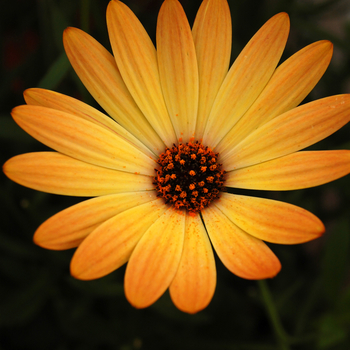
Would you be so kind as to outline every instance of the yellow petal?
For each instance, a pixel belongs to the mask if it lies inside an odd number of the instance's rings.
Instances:
[[[188,142],[190,138],[194,138],[196,124],[198,104],[198,68],[195,49],[191,31],[186,15],[180,3],[176,0],[168,0],[164,1],[159,13],[157,25],[157,53],[161,85],[168,111],[178,139]]]
[[[127,262],[136,245],[146,231],[159,217],[165,211],[166,207],[160,199],[155,200],[122,212],[108,220],[93,231],[81,244],[77,249],[71,261],[71,274],[76,278],[84,280],[89,280],[99,278],[108,274],[115,270]]]
[[[25,105],[13,108],[12,115],[17,124],[33,137],[50,147],[60,152],[72,157],[92,164],[133,173],[135,172],[148,175],[154,175],[154,171],[155,161],[136,148],[123,138],[109,130],[97,124],[65,112],[40,106]]]
[[[124,82],[117,67],[113,56],[100,44],[96,40],[86,33],[76,28],[68,28],[64,31],[63,40],[66,53],[75,71],[83,83],[95,99],[108,114],[127,130],[156,153],[164,149],[164,144],[160,138],[144,116],[136,104]]]
[[[248,109],[259,95],[266,85],[273,73],[283,52],[289,31],[289,19],[287,13],[280,13],[271,18],[254,36],[239,55],[230,69],[217,95],[204,132],[203,143],[211,147],[215,147],[226,134]]]
[[[319,41],[308,46],[293,55],[277,68],[267,85],[252,106],[221,141],[216,148],[216,149],[222,156],[236,145],[258,127],[279,115],[299,105],[313,88],[322,76],[327,68],[332,56],[333,46],[329,41]]]
[[[139,107],[149,122],[165,144],[171,147],[173,143],[177,142],[176,136],[165,104],[161,88],[157,60],[156,51],[152,42],[144,28],[137,18],[127,6],[118,0],[114,0],[109,3],[107,10],[107,24],[112,48],[119,70],[128,89]]]
[[[278,201],[261,198],[222,193],[220,200],[215,203],[218,208],[236,225],[244,231],[255,237],[271,243],[288,244],[304,243],[319,237],[324,233],[325,229],[321,221],[311,213],[299,207]]]
[[[338,130],[350,120],[350,94],[348,95],[337,95],[317,100],[295,108],[279,116],[257,129],[241,142],[226,155],[221,158],[226,171],[237,169],[260,163],[292,153],[307,147],[323,139]]]
[[[174,277],[178,267],[183,248],[185,225],[185,214],[174,210],[170,208],[154,223],[142,237],[131,256],[126,269],[125,280],[125,293],[127,298],[132,305],[137,308],[144,308],[154,303],[165,291],[169,286]]]
[[[90,197],[125,192],[149,191],[154,189],[152,182],[152,177],[124,172],[104,168],[86,163],[55,152],[40,152],[36,153],[29,153],[13,157],[4,164],[3,170],[8,177],[13,181],[30,188],[41,191],[57,194],[76,196],[86,196]]]
[[[199,101],[196,131],[196,139],[199,140],[203,138],[205,126],[218,91],[227,73],[230,61],[231,54],[232,32],[231,16],[228,4],[226,0],[204,0],[199,9],[192,29],[198,62],[199,82]]]
[[[320,185],[337,179],[350,173],[350,151],[346,150],[337,150],[335,151],[306,151],[294,153],[283,157],[227,173],[225,185],[231,187],[260,190],[293,190],[306,188]]]
[[[27,104],[32,105],[36,105],[50,108],[66,112],[97,124],[118,135],[132,144],[137,148],[150,157],[154,157],[154,153],[152,152],[134,136],[112,119],[100,112],[96,109],[74,98],[50,90],[35,88],[25,90],[24,97]]]
[[[169,289],[171,298],[178,309],[185,312],[193,314],[203,309],[208,305],[212,298],[215,290],[216,282],[216,272],[214,256],[206,231],[199,215],[186,215],[186,224],[184,246],[180,264],[174,279],[171,284]]]
[[[94,230],[104,222],[116,215],[126,210],[156,199],[156,195],[154,191],[145,191],[141,192],[133,192],[116,194],[93,198],[82,202],[68,208],[58,213],[47,220],[36,230],[34,237],[34,242],[42,247],[53,250],[64,250],[76,247]]]
[[[275,276],[279,271],[281,267],[280,262],[271,250],[267,246],[264,242],[246,233],[237,226],[213,204],[202,211],[203,219],[211,241],[220,259],[223,263],[231,272],[240,277],[248,279],[263,279]]]

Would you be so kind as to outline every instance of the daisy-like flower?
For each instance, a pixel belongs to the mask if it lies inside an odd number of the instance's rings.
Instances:
[[[127,6],[120,1],[112,0],[107,8],[107,24],[114,57],[89,35],[76,28],[67,28],[63,37],[66,53],[77,74],[92,95],[110,117],[76,99],[51,91],[40,89],[28,89],[24,94],[26,105],[14,108],[12,115],[18,125],[35,138],[56,151],[24,154],[11,159],[3,165],[6,175],[17,183],[37,190],[64,195],[94,197],[56,214],[41,225],[35,233],[34,241],[42,247],[59,250],[77,247],[71,262],[71,273],[76,278],[88,280],[105,276],[126,263],[125,294],[130,303],[139,309],[151,305],[169,288],[172,300],[179,309],[192,314],[206,307],[212,298],[216,284],[216,271],[212,245],[223,264],[235,275],[248,279],[263,279],[275,276],[281,268],[279,260],[264,242],[291,244],[306,242],[321,236],[325,228],[319,219],[304,209],[278,201],[233,194],[231,188],[263,190],[294,190],[320,185],[350,173],[350,151],[300,151],[333,133],[350,120],[350,95],[332,96],[299,106],[324,73],[332,57],[332,43],[321,40],[302,49],[277,67],[288,37],[289,21],[287,13],[276,14],[254,35],[229,69],[231,49],[231,27],[230,12],[226,0],[203,0],[192,29],[178,0],[165,0],[160,10],[157,25],[156,49],[140,22]]]

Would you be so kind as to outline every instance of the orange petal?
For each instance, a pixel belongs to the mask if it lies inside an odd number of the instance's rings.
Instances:
[[[155,47],[144,28],[137,18],[127,6],[118,0],[114,0],[109,3],[107,10],[107,24],[112,48],[119,70],[128,89],[139,107],[149,122],[165,144],[171,147],[173,143],[177,142],[176,136],[165,104],[161,88]]]
[[[115,270],[127,262],[133,250],[143,235],[147,230],[159,217],[165,211],[166,207],[160,199],[155,200],[133,208],[126,210],[106,221],[92,232],[81,244],[77,249],[71,261],[71,274],[78,279],[89,280],[99,278],[108,274]]]
[[[194,216],[186,215],[186,224],[184,246],[180,264],[174,279],[170,286],[170,295],[175,305],[182,311],[193,314],[205,308],[211,300],[214,294],[216,283],[216,272],[214,256],[206,231],[199,215]]]
[[[139,140],[111,118],[100,112],[96,109],[74,98],[49,90],[37,88],[26,89],[24,93],[24,97],[27,104],[32,105],[36,105],[58,110],[69,113],[94,123],[111,131],[128,141],[134,146],[150,157],[154,157],[154,154],[141,142]]]
[[[154,189],[151,177],[108,169],[86,163],[55,152],[40,152],[36,153],[29,153],[13,157],[4,164],[3,169],[4,173],[13,181],[30,188],[41,191],[50,193],[74,196],[86,196],[91,197],[116,193],[144,191]]]
[[[283,113],[299,105],[313,88],[322,76],[329,64],[333,50],[333,45],[328,41],[319,41],[308,46],[296,53],[279,66],[262,92],[254,103],[244,115],[222,140],[216,149],[221,155],[230,150],[253,131],[270,120]]]
[[[279,271],[281,267],[280,262],[271,250],[267,246],[264,242],[246,233],[237,226],[213,204],[202,211],[203,219],[211,241],[219,257],[223,263],[231,272],[240,277],[248,279],[263,279],[275,276]]]
[[[253,132],[226,155],[220,159],[225,165],[225,170],[228,171],[237,169],[264,162],[269,160],[287,155],[307,147],[327,137],[345,125],[350,119],[350,94],[348,95],[337,95],[317,100],[295,108],[279,116],[257,129]]]
[[[63,40],[66,53],[75,71],[83,83],[95,99],[110,116],[142,142],[156,153],[164,148],[164,144],[149,123],[136,104],[122,78],[113,56],[100,44],[96,40],[86,33],[76,28],[68,28],[64,31]]]
[[[350,151],[346,150],[337,150],[335,151],[306,151],[294,153],[283,157],[227,173],[225,185],[231,187],[260,190],[293,190],[306,188],[320,185],[337,179],[350,173]]]
[[[66,209],[58,213],[47,220],[36,230],[34,237],[34,242],[40,246],[48,249],[57,250],[64,250],[76,247],[94,230],[104,222],[116,215],[126,210],[156,199],[156,195],[154,191],[144,191],[142,192],[133,192],[109,195],[90,199],[77,204]]]
[[[246,232],[255,237],[268,242],[283,244],[290,244],[303,243],[319,237],[324,233],[325,229],[321,221],[311,213],[299,207],[278,201],[261,198],[222,193],[219,200],[215,204],[233,223]]]
[[[185,13],[180,3],[176,0],[167,0],[164,1],[159,13],[157,25],[157,53],[160,79],[163,92],[168,111],[178,139],[182,138],[183,142],[188,142],[190,138],[194,137],[196,124],[198,104],[198,68],[195,49],[191,30]]]
[[[217,95],[204,132],[203,143],[211,147],[215,147],[226,134],[248,109],[253,103],[262,91],[271,77],[283,52],[289,31],[289,19],[287,13],[280,13],[271,18],[254,36],[239,55],[230,69]]]
[[[185,225],[185,216],[183,212],[179,212],[170,208],[149,228],[137,245],[131,256],[126,269],[125,280],[125,293],[127,298],[132,305],[137,308],[144,308],[154,303],[165,291],[169,286],[175,275],[178,267],[183,249]]]
[[[199,82],[199,100],[196,130],[196,139],[199,140],[203,138],[205,126],[218,91],[227,73],[230,61],[231,54],[232,34],[232,28],[230,10],[226,0],[204,0],[199,9],[192,29],[198,62]]]
[[[89,121],[61,111],[39,106],[25,105],[13,108],[12,115],[17,124],[33,137],[50,147],[60,152],[77,159],[96,165],[102,166],[108,168],[135,173],[135,172],[147,175],[154,175],[154,171],[155,161],[137,149],[126,140],[120,136],[95,123]]]

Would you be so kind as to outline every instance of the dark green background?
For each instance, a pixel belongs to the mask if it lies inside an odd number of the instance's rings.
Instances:
[[[81,282],[69,276],[69,262],[74,250],[60,252],[48,251],[33,245],[32,236],[39,224],[58,211],[80,201],[80,199],[40,193],[17,185],[1,174],[0,191],[0,350],[25,349],[45,350],[88,349],[117,349],[122,350],[151,349],[232,349],[236,350],[279,349],[265,309],[261,293],[256,282],[240,279],[228,272],[217,259],[218,281],[215,296],[207,309],[195,315],[187,315],[177,310],[171,303],[168,292],[152,306],[144,310],[137,310],[130,306],[124,297],[123,288],[124,267],[99,281]],[[283,325],[290,338],[290,349],[350,349],[350,275],[349,252],[350,228],[349,224],[350,180],[349,176],[332,183],[311,189],[266,195],[306,208],[320,217],[328,230],[321,239],[303,245],[289,246],[270,245],[282,262],[283,268],[279,275],[268,283]],[[83,28],[110,49],[105,21],[106,0],[14,0],[2,2],[0,14],[1,36],[0,125],[1,163],[17,154],[46,149],[25,133],[11,120],[10,112],[13,107],[23,103],[22,90],[38,86],[58,91],[81,99],[96,106],[68,63],[62,44],[62,32],[68,25]],[[335,45],[335,54],[328,71],[306,101],[334,94],[350,92],[350,6],[348,1],[297,1],[293,0],[247,1],[229,0],[233,24],[233,59],[264,22],[280,11],[287,11],[291,18],[291,34],[282,60],[312,42],[329,38]],[[154,41],[157,14],[162,0],[131,0],[126,2],[139,17]],[[312,148],[316,149],[350,149],[350,124]],[[182,0],[192,25],[200,0]]]

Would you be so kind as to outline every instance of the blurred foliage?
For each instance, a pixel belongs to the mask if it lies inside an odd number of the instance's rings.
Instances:
[[[57,252],[43,250],[32,243],[32,236],[36,228],[49,216],[81,200],[36,192],[13,183],[1,173],[0,192],[1,203],[0,252],[0,350],[24,349],[29,350],[107,349],[130,350],[144,349],[261,350],[279,349],[257,283],[240,279],[228,272],[218,259],[218,281],[217,290],[212,302],[206,310],[192,316],[180,312],[173,306],[167,293],[152,306],[144,310],[136,310],[128,304],[123,293],[124,267],[99,281],[81,282],[69,276],[69,261],[74,251]],[[279,275],[268,283],[291,349],[350,350],[350,228],[349,224],[350,176],[314,189],[281,193],[270,193],[269,196],[304,207],[319,216],[326,225],[327,233],[320,239],[303,245],[291,246],[271,245],[284,266]],[[26,88],[38,86],[58,91],[81,99],[97,107],[71,68],[63,50],[62,31],[68,26],[77,26],[88,32],[110,49],[105,21],[106,0],[14,0],[3,2],[0,17],[1,35],[0,138],[2,163],[14,155],[45,148],[22,131],[10,118],[11,107],[24,103],[22,92]],[[277,12],[287,11],[291,18],[291,32],[283,59],[312,42],[329,38],[335,45],[334,57],[327,72],[306,101],[334,94],[350,92],[350,8],[348,0],[246,0],[228,0],[232,11],[233,29],[233,59],[262,24]],[[157,14],[162,0],[131,0],[125,1],[138,16],[154,40]],[[320,149],[350,149],[350,124],[315,146]],[[201,0],[181,0],[191,24]]]

